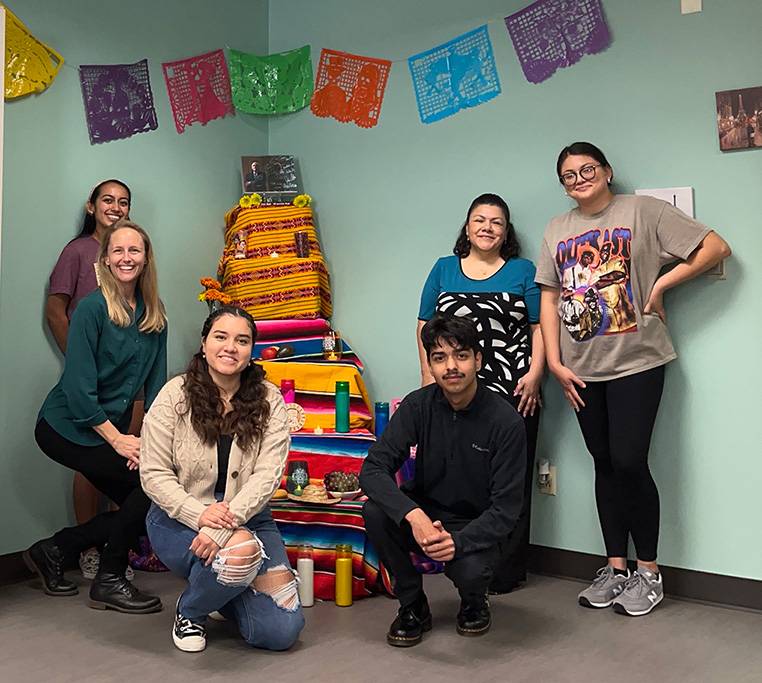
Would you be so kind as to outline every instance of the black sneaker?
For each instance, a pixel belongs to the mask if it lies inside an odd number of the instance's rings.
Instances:
[[[159,597],[144,594],[125,578],[124,574],[120,574],[104,572],[99,572],[91,585],[88,604],[91,608],[104,610],[109,609],[125,613],[142,614],[157,612],[163,608]]]
[[[187,652],[199,652],[204,650],[206,646],[206,630],[204,625],[193,622],[189,619],[184,617],[179,611],[179,598],[178,600],[172,634],[175,646],[182,651]]]
[[[27,567],[33,572],[39,576],[42,581],[44,592],[52,596],[70,596],[78,593],[77,585],[65,578],[63,574],[64,558],[62,553],[51,537],[37,542],[21,554]]]
[[[391,625],[387,634],[387,643],[396,647],[411,647],[421,642],[424,632],[432,630],[432,619],[428,603],[425,597],[412,605],[404,607],[400,607],[397,616]]]
[[[488,601],[486,597],[461,601],[461,606],[456,619],[456,626],[458,634],[465,636],[478,636],[487,632],[491,625],[491,616]]]

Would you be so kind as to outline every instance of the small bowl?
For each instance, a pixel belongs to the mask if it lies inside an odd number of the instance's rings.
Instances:
[[[340,492],[338,491],[328,491],[328,495],[335,497],[339,497],[344,500],[352,500],[361,494],[362,490],[359,488],[353,491]]]

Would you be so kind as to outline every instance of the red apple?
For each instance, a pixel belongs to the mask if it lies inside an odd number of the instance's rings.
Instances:
[[[275,346],[267,347],[261,351],[261,356],[260,356],[262,360],[270,360],[276,357],[279,349]]]

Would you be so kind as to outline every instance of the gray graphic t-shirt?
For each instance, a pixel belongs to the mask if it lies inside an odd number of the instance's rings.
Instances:
[[[663,267],[690,255],[710,230],[666,202],[646,196],[616,195],[606,209],[592,216],[585,216],[577,208],[552,219],[546,228],[535,277],[537,284],[560,288],[559,313],[562,323],[560,345],[562,362],[584,380],[603,381],[636,373],[667,363],[676,356],[667,327],[656,314],[644,314],[643,308]]]

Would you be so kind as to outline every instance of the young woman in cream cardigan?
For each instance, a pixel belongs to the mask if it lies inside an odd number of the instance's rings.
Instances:
[[[206,648],[205,620],[214,610],[236,622],[243,638],[252,646],[280,651],[292,647],[304,625],[294,574],[290,568],[284,544],[272,518],[267,502],[279,484],[290,442],[286,411],[280,392],[264,378],[264,371],[250,360],[256,333],[255,322],[247,312],[225,305],[208,316],[202,331],[201,348],[193,357],[185,374],[168,381],[145,417],[141,442],[141,480],[144,489],[153,502],[147,517],[147,529],[152,546],[162,561],[175,573],[187,579],[189,584],[177,601],[172,640],[180,650],[194,652]]]

